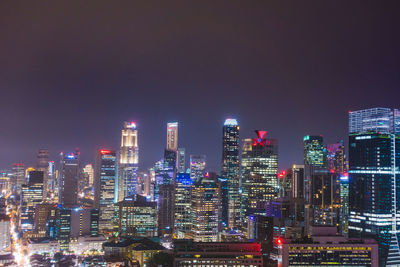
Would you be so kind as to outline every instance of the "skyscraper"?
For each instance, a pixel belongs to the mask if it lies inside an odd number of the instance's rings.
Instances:
[[[168,150],[177,151],[178,149],[178,122],[172,122],[167,124],[167,145],[166,149]]]
[[[112,150],[104,149],[100,149],[97,153],[96,157],[95,170],[95,208],[99,209],[99,230],[107,232],[113,230],[113,224],[112,220],[114,216],[114,200],[116,199],[115,188],[116,177],[117,173],[117,169],[116,152]]]
[[[186,171],[186,167],[185,160],[186,160],[185,153],[185,148],[178,148],[177,157],[177,173],[184,173]]]
[[[399,123],[400,119],[398,110],[392,110],[388,108],[373,108],[364,110],[349,112],[349,227],[349,236],[361,237],[368,236],[376,238],[380,247],[380,265],[384,265],[386,260],[387,266],[398,266],[400,262],[399,238],[400,196],[400,174],[399,170],[400,158],[400,138]]]
[[[191,179],[189,174],[185,173],[178,173],[176,177],[175,190],[175,213],[174,218],[175,222],[174,225],[174,229],[175,233],[178,238],[186,238],[189,233],[190,235],[192,223],[192,212],[191,210],[192,200],[193,180]]]
[[[126,197],[137,194],[138,176],[138,162],[139,158],[138,137],[138,132],[136,128],[136,124],[133,122],[124,122],[124,127],[122,130],[121,143],[119,159],[119,169],[118,176],[119,174],[118,185],[118,200],[121,201]]]
[[[347,172],[346,167],[346,159],[345,154],[344,143],[342,139],[340,142],[333,144],[328,144],[327,147],[327,166],[330,171],[334,171],[341,174],[345,172]]]
[[[196,181],[202,179],[200,178],[204,177],[205,172],[206,160],[206,156],[204,155],[190,155],[190,177],[192,181]]]
[[[37,169],[38,171],[42,171],[44,175],[43,187],[44,195],[43,193],[43,197],[44,201],[47,197],[48,189],[48,187],[49,165],[49,154],[47,149],[39,149],[37,156]]]
[[[304,145],[304,164],[307,165],[311,165],[317,167],[322,167],[326,166],[326,150],[323,144],[323,137],[321,136],[312,136],[308,135],[303,137]]]
[[[241,224],[240,198],[239,193],[240,180],[239,169],[239,127],[236,119],[229,118],[225,120],[223,128],[223,138],[222,161],[222,168],[221,177],[228,179],[228,227],[232,229],[240,228]]]
[[[28,181],[26,185],[22,185],[21,196],[20,221],[20,225],[22,230],[32,230],[34,226],[35,218],[35,211],[36,205],[41,203],[43,200],[43,189],[44,173],[41,171],[30,171],[28,174]]]
[[[59,185],[59,194],[58,192],[59,203],[64,207],[75,207],[77,204],[78,180],[79,180],[80,168],[79,152],[78,149],[75,153],[71,153],[67,154],[62,153],[60,154],[61,160],[60,164],[61,170],[60,168],[58,187]]]
[[[216,242],[218,239],[218,225],[220,220],[219,216],[220,196],[220,192],[218,178],[215,173],[206,173],[204,177],[199,180],[195,185],[192,192],[192,227],[191,236],[195,242]]]
[[[277,197],[278,193],[278,183],[277,179],[278,165],[278,142],[274,139],[267,139],[266,137],[267,131],[256,131],[257,137],[252,139],[244,139],[242,147],[242,186],[243,190],[242,197],[242,210],[244,221],[246,222],[248,216],[255,215],[265,215],[266,202]]]
[[[83,172],[83,174],[87,176],[88,181],[88,185],[89,187],[93,187],[94,181],[94,171],[93,166],[92,164],[88,164],[84,167]]]
[[[12,183],[13,191],[18,194],[20,194],[22,185],[26,183],[25,172],[25,168],[23,163],[14,163],[12,169]]]

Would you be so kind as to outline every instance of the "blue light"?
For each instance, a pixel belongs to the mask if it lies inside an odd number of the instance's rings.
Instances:
[[[348,181],[348,176],[340,176],[340,180],[343,181]]]

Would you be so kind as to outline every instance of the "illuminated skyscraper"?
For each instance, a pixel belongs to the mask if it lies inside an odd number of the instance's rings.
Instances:
[[[23,163],[14,163],[12,169],[12,179],[13,191],[18,194],[20,194],[22,185],[25,184],[26,184],[25,172],[25,168]]]
[[[179,148],[177,154],[177,173],[184,173],[186,171],[186,167],[185,160],[186,160],[185,155],[185,148]]]
[[[228,227],[232,229],[238,229],[241,225],[241,218],[240,203],[239,188],[240,184],[239,169],[239,127],[236,119],[227,118],[225,121],[223,128],[223,140],[222,163],[222,168],[221,177],[228,179]]]
[[[399,238],[400,196],[400,173],[399,169],[400,163],[400,111],[387,108],[373,108],[364,110],[349,112],[349,231],[349,235],[355,237],[369,236],[377,239],[380,247],[380,265],[393,266],[400,266]]]
[[[58,186],[59,188],[58,199],[59,197],[59,203],[64,207],[75,207],[77,204],[78,183],[80,171],[79,150],[74,153],[66,154],[62,153],[60,154],[61,160],[60,165],[61,169],[60,170]]]
[[[99,231],[111,231],[113,228],[113,224],[112,220],[114,216],[114,200],[116,199],[115,188],[116,177],[117,173],[117,169],[116,152],[112,150],[100,149],[97,153],[96,157],[94,186],[95,188],[95,206],[99,211]]]
[[[343,174],[340,178],[340,231],[343,236],[348,236],[348,226],[349,206],[349,181],[348,176],[347,174]]]
[[[192,193],[192,225],[191,238],[196,242],[214,242],[218,241],[218,227],[220,220],[219,213],[220,201],[220,189],[217,175],[213,173],[208,173],[194,185]]]
[[[43,196],[44,200],[47,198],[48,188],[49,165],[49,157],[48,150],[46,149],[39,149],[37,156],[37,169],[38,171],[42,171],[44,175],[43,188],[44,192]]]
[[[92,164],[88,164],[84,167],[83,172],[85,176],[86,174],[88,181],[88,185],[89,187],[93,187],[94,179],[94,170]]]
[[[204,177],[205,172],[206,160],[206,156],[204,155],[190,155],[190,177],[192,181],[197,181]]]
[[[327,147],[327,166],[330,171],[334,171],[341,174],[345,172],[347,172],[346,167],[346,160],[345,153],[344,144],[343,140],[339,142],[334,144],[328,144]]]
[[[41,171],[32,171],[28,173],[28,183],[22,186],[21,195],[20,223],[21,229],[24,230],[32,230],[34,226],[35,218],[35,211],[36,205],[42,203],[43,199],[43,187],[44,173]]]
[[[193,180],[191,179],[189,174],[185,173],[178,173],[176,177],[175,190],[175,212],[174,221],[175,219],[174,230],[177,238],[186,238],[188,234],[190,234],[192,223],[192,213],[191,209],[192,203],[192,198]]]
[[[326,150],[323,144],[323,137],[321,136],[310,136],[308,135],[303,137],[304,145],[304,164],[307,165],[311,165],[317,167],[325,167],[326,165]]]
[[[167,124],[167,145],[166,149],[168,150],[177,151],[178,149],[178,122],[172,122]]]
[[[125,122],[124,127],[122,131],[121,142],[119,165],[119,169],[118,190],[118,200],[122,201],[125,197],[137,194],[138,178],[138,162],[139,158],[138,137],[138,132],[136,128],[136,124],[133,122]]]
[[[242,186],[243,190],[242,197],[242,201],[243,217],[246,223],[247,218],[252,215],[265,215],[265,210],[267,201],[272,200],[278,196],[278,183],[277,179],[278,165],[278,142],[274,139],[267,139],[266,137],[267,131],[260,131],[256,130],[257,138],[251,139],[244,139],[242,147]]]

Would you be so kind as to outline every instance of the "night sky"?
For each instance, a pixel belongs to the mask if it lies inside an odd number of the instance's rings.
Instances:
[[[220,171],[222,143],[222,124],[227,116],[238,118],[241,128],[241,138],[253,137],[255,129],[268,130],[268,136],[279,140],[279,153],[280,168],[287,168],[293,163],[302,163],[302,137],[307,134],[322,134],[328,143],[347,138],[347,111],[378,106],[400,108],[400,3],[396,1],[161,1],[10,1],[0,1],[0,168],[9,168],[14,161],[35,164],[37,148],[49,148],[52,160],[62,151],[69,152],[79,146],[84,163],[93,161],[95,150],[100,147],[119,149],[120,131],[124,120],[136,120],[139,132],[140,168],[146,169],[162,157],[166,141],[166,122],[175,120],[180,122],[179,143],[190,154],[206,154],[209,170]]]

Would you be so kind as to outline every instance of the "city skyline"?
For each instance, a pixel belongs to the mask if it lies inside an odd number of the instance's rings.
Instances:
[[[146,168],[162,158],[165,145],[165,123],[177,120],[180,124],[179,143],[187,149],[187,154],[205,154],[209,161],[208,168],[220,171],[219,141],[220,127],[226,117],[235,117],[241,124],[241,138],[251,137],[255,129],[268,129],[270,137],[279,139],[280,168],[284,169],[294,162],[301,163],[302,136],[323,134],[326,142],[333,143],[347,136],[346,130],[347,111],[378,106],[395,107],[400,96],[398,74],[400,58],[400,37],[394,33],[400,23],[395,2],[387,2],[383,5],[371,2],[360,4],[356,2],[346,3],[346,8],[340,3],[271,3],[191,3],[149,5],[145,3],[131,3],[123,7],[96,2],[98,9],[93,9],[90,4],[80,5],[56,3],[27,3],[23,5],[9,1],[1,2],[0,14],[1,22],[8,27],[0,27],[0,33],[4,40],[0,45],[0,88],[3,100],[0,106],[2,131],[0,159],[2,169],[18,161],[33,165],[29,160],[40,148],[47,148],[53,160],[60,151],[68,152],[80,147],[83,162],[92,162],[96,149],[100,146],[118,149],[122,121],[137,121],[139,131],[140,165]],[[72,15],[75,19],[65,24]]]

